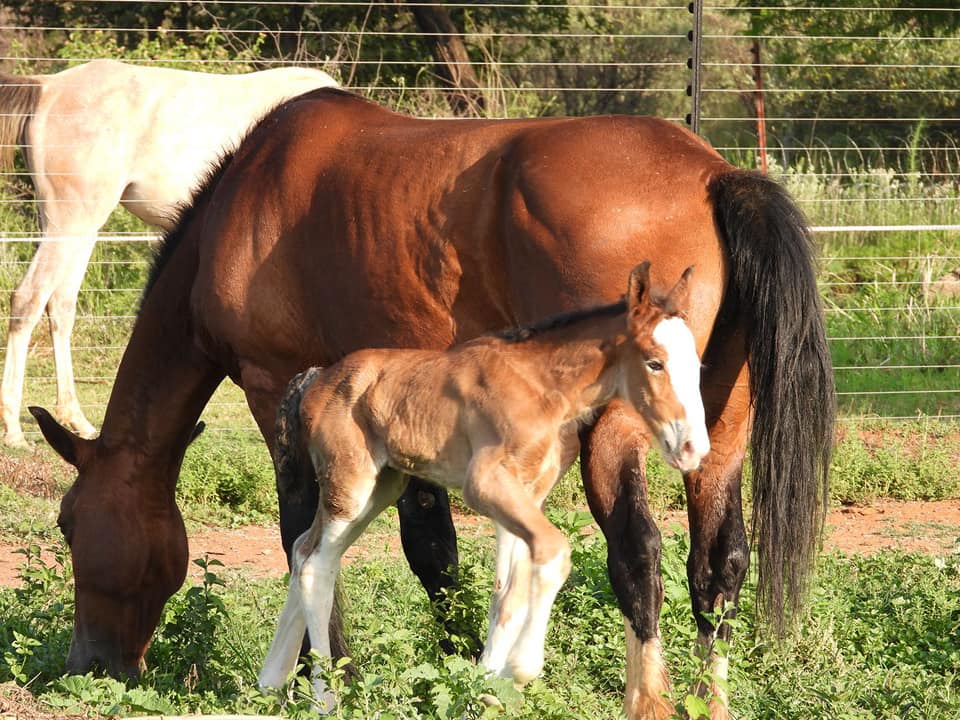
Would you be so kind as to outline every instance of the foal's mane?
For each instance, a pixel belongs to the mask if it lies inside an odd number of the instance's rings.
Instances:
[[[493,335],[510,343],[518,343],[530,340],[551,331],[563,329],[583,321],[598,317],[611,317],[625,313],[627,308],[626,300],[622,299],[614,303],[566,312],[526,325],[505,329]]]

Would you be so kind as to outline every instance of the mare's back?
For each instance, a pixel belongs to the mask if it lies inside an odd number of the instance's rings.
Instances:
[[[254,342],[256,349],[327,364],[358,348],[376,346],[443,348],[486,331],[529,322],[555,313],[617,300],[630,270],[640,261],[656,256],[654,283],[666,285],[693,263],[723,265],[705,186],[711,175],[730,168],[714,151],[684,129],[663,120],[620,116],[519,120],[425,120],[401,116],[342,91],[321,90],[280,106],[245,140],[217,187],[202,249],[200,276],[214,281],[194,294],[195,307],[235,349]],[[718,307],[723,278],[698,276],[694,304]],[[709,310],[694,331],[703,346],[713,321]],[[308,335],[278,332],[281,327],[313,329]],[[271,303],[248,303],[251,297],[270,297]]]

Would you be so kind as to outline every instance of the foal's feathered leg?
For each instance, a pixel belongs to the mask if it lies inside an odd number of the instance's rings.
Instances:
[[[530,591],[530,556],[527,544],[496,522],[496,549],[494,587],[489,616],[488,636],[480,661],[487,670],[498,675],[504,675],[508,656],[515,643],[527,616]]]
[[[660,534],[648,509],[645,470],[645,460],[649,444],[646,430],[638,416],[619,401],[613,401],[592,428],[585,429],[581,437],[583,481],[591,510],[607,540],[609,577],[625,621],[627,661],[624,707],[628,720],[660,720],[674,715],[669,696],[670,684],[661,652],[659,616],[663,600],[663,589],[660,571]]]
[[[295,559],[294,544],[310,527],[317,513],[319,490],[314,469],[305,448],[300,416],[300,405],[305,389],[312,384],[321,369],[314,367],[296,375],[287,386],[277,411],[273,412],[269,426],[261,426],[265,437],[272,437],[274,448],[273,453],[280,513],[281,540],[292,572]],[[340,609],[340,602],[335,599],[330,627],[331,651],[336,658],[348,656]],[[309,656],[310,640],[304,635],[302,639],[302,655]],[[254,397],[253,391],[248,387],[248,398]],[[262,414],[254,411],[255,418]]]
[[[399,497],[407,482],[406,477],[399,473],[386,469],[379,476],[371,458],[353,467],[338,467],[335,463],[328,467],[325,479],[326,486],[321,488],[321,504],[317,517],[297,555],[305,557],[297,573],[302,605],[312,649],[323,656],[331,657],[330,632],[330,621],[335,601],[335,590],[343,553],[355,542],[372,520]],[[324,493],[333,489],[340,493],[346,492],[351,499],[352,509],[340,509],[335,516],[328,515]],[[314,673],[314,693],[321,704],[330,709],[332,699],[322,678]],[[353,446],[362,447],[362,439]]]
[[[544,643],[551,608],[556,595],[570,572],[570,548],[565,536],[544,516],[541,507],[543,498],[534,497],[523,488],[519,479],[505,469],[501,463],[502,453],[497,449],[480,450],[471,461],[463,487],[463,496],[468,505],[491,518],[528,546],[530,557],[530,590],[526,618],[506,660],[506,673],[520,683],[526,683],[540,674],[544,662]],[[542,487],[545,495],[556,480],[555,468],[546,483],[534,483],[534,487]]]

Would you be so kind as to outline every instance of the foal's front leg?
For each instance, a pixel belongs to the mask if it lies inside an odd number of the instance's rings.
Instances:
[[[547,520],[541,509],[542,497],[527,492],[519,480],[502,465],[502,449],[490,448],[477,453],[470,465],[463,487],[463,498],[471,507],[489,517],[529,547],[530,571],[528,601],[526,617],[507,657],[504,675],[512,677],[519,683],[526,683],[540,674],[544,661],[544,642],[553,601],[570,572],[570,548],[565,536]],[[544,494],[549,490],[556,478],[555,470],[542,485]],[[515,549],[511,557],[519,559]],[[535,480],[532,486],[539,487]]]
[[[496,534],[496,544],[494,590],[490,608],[488,635],[480,663],[493,674],[504,676],[508,656],[516,641],[527,616],[530,591],[530,555],[526,543],[495,522]]]

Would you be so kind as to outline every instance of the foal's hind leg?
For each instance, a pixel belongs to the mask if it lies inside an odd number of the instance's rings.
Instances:
[[[647,432],[639,417],[619,401],[613,401],[597,422],[582,438],[582,474],[587,497],[591,510],[606,538],[608,549],[608,573],[624,619],[626,638],[626,681],[624,705],[629,720],[660,720],[674,715],[669,696],[670,685],[661,650],[659,619],[663,598],[663,589],[660,571],[660,533],[648,508],[645,472],[645,463],[648,447]]]
[[[362,533],[372,520],[399,497],[408,481],[402,474],[386,469],[379,476],[371,458],[363,467],[345,468],[332,467],[321,491],[321,508],[317,520],[311,528],[301,553],[305,556],[297,571],[302,605],[312,649],[326,657],[331,657],[330,634],[330,620],[334,604],[336,583],[343,553]],[[339,508],[334,515],[326,511],[326,495],[333,489],[346,495],[339,496],[349,498],[348,506]],[[321,704],[329,707],[330,697],[324,681],[315,673],[314,692]]]

